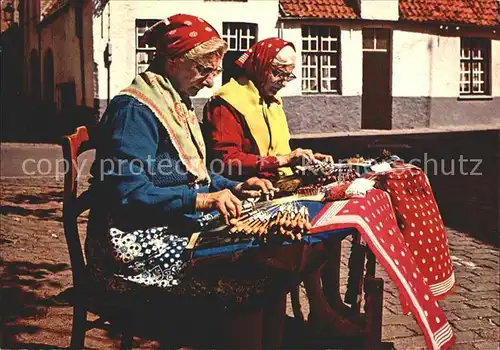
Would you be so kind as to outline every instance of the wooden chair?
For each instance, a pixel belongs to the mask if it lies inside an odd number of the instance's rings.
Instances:
[[[63,223],[71,263],[73,286],[71,301],[73,308],[73,318],[71,342],[71,348],[83,349],[85,342],[85,335],[88,330],[96,328],[109,330],[111,326],[109,315],[114,312],[119,313],[124,317],[130,311],[124,306],[100,300],[88,292],[91,288],[86,272],[86,265],[78,227],[78,217],[91,207],[91,196],[88,190],[78,196],[78,156],[83,153],[93,148],[87,127],[81,125],[74,134],[63,137],[62,144],[63,156],[67,166],[67,171],[64,178]],[[125,349],[132,348],[132,335],[125,327],[119,329],[122,334],[121,347]],[[86,314],[90,311],[100,317],[94,321],[89,321]],[[116,331],[117,327],[112,328]]]

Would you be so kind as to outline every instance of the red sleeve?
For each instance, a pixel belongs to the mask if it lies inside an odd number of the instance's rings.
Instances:
[[[279,166],[277,158],[273,156],[268,156],[262,157],[257,154],[245,152],[244,148],[244,144],[249,142],[246,138],[242,123],[242,118],[241,114],[229,106],[213,100],[207,106],[203,126],[207,143],[208,151],[212,159],[221,159],[224,165],[224,173],[235,176],[239,175],[250,176],[275,177]]]

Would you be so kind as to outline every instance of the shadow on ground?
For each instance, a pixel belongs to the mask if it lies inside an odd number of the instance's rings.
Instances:
[[[29,319],[37,321],[47,316],[48,308],[55,305],[51,299],[42,299],[37,295],[36,291],[43,287],[62,288],[61,284],[51,280],[51,276],[66,270],[70,267],[66,264],[50,264],[46,263],[36,264],[27,261],[19,262],[7,262],[0,260],[2,287],[1,292],[2,308],[0,313],[2,328],[2,336],[0,346],[4,348],[53,348],[55,347],[41,344],[34,344],[18,343],[15,336],[20,333],[25,333],[32,334],[40,331],[39,327],[31,325],[23,325],[16,321]]]

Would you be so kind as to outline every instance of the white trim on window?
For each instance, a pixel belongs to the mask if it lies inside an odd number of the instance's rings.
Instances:
[[[154,57],[156,49],[157,48],[149,46],[141,41],[144,34],[150,27],[160,20],[153,20],[149,19],[147,20],[141,19],[137,19],[136,22],[135,40],[136,48],[136,74],[139,74],[145,71],[149,66]]]
[[[340,93],[340,29],[337,27],[315,26],[302,26],[302,93]]]
[[[489,39],[481,38],[462,38],[461,43],[459,89],[460,96],[488,96],[490,92],[490,85],[491,77],[490,73],[491,47],[491,42]]]

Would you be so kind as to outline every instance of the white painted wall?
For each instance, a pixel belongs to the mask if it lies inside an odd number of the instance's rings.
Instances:
[[[376,20],[388,20],[397,21],[399,18],[399,0],[358,0],[360,4],[361,14],[361,19]]]
[[[362,42],[362,30],[358,27],[346,27],[341,29],[341,78],[342,96],[362,96],[363,63]]]
[[[429,96],[434,97],[459,97],[460,63],[460,49],[461,41],[460,37],[449,37],[433,35],[429,37],[431,41],[430,52],[430,74],[429,78],[430,84]]]
[[[428,96],[433,97],[459,97],[460,62],[460,56],[461,38],[435,35],[396,30],[393,34],[393,96],[410,97]],[[492,70],[491,82],[493,96],[500,96],[500,40],[492,40]]]
[[[97,87],[97,91],[95,91],[94,98],[103,100],[107,100],[107,90],[108,86],[107,75],[107,70],[105,66],[104,54],[109,37],[108,32],[109,34],[108,25],[109,25],[108,16],[110,9],[109,3],[107,4],[100,16],[94,18],[92,27],[93,31],[93,54],[94,62],[97,67],[97,78],[98,82]]]
[[[500,97],[500,40],[492,40],[491,48],[492,50],[492,95],[496,97]]]
[[[103,14],[104,26],[104,31],[107,31],[107,11],[111,11],[110,38],[112,45],[113,61],[111,65],[111,96],[115,95],[122,89],[129,85],[135,76],[136,53],[135,40],[135,19],[162,19],[178,13],[186,13],[202,17],[218,30],[222,36],[222,22],[245,22],[258,24],[258,40],[278,35],[278,31],[276,26],[279,13],[278,0],[248,0],[248,2],[213,2],[198,0],[125,0],[116,1],[111,0]],[[102,99],[106,99],[106,84],[107,74],[102,57],[107,40],[107,34],[101,37],[101,17],[94,19],[94,56],[99,65],[99,94]],[[218,76],[213,89],[203,89],[196,97],[210,97],[221,84],[222,78]]]
[[[431,62],[429,53],[432,47],[432,40],[431,36],[427,34],[401,31],[394,30],[393,34],[393,79],[392,92],[393,96],[429,96],[430,90],[430,82]]]

